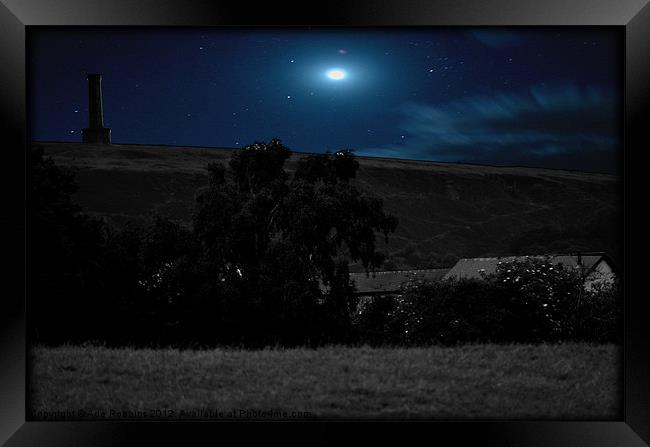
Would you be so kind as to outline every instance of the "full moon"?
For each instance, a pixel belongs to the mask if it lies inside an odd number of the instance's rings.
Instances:
[[[335,80],[341,80],[345,78],[346,77],[346,73],[344,70],[340,69],[332,69],[328,71],[327,70],[327,75],[330,79]]]

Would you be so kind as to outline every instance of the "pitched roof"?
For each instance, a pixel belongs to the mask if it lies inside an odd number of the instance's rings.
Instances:
[[[461,278],[472,278],[481,279],[481,272],[488,275],[495,273],[499,263],[507,263],[515,261],[522,261],[528,258],[539,259],[547,259],[554,264],[562,264],[568,267],[577,268],[580,266],[588,270],[592,269],[602,260],[607,258],[603,253],[591,253],[579,255],[551,255],[547,256],[541,255],[519,256],[476,258],[467,258],[459,260],[442,279],[448,279],[452,277]]]
[[[449,270],[447,267],[440,269],[405,270],[372,272],[368,274],[364,273],[351,273],[349,278],[355,282],[358,294],[388,293],[399,291],[402,285],[410,281],[436,281],[441,279]]]

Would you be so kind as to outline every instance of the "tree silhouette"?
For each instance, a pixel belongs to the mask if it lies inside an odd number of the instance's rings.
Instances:
[[[384,256],[376,247],[376,231],[386,236],[395,230],[398,220],[382,211],[382,201],[359,190],[353,182],[358,166],[352,151],[346,150],[331,154],[306,156],[298,161],[292,177],[284,167],[292,153],[276,138],[268,143],[255,143],[234,154],[227,168],[214,164],[209,166],[210,185],[198,195],[194,224],[194,231],[202,252],[202,272],[208,275],[202,282],[211,283],[202,300],[215,302],[222,313],[218,318],[224,328],[239,327],[237,332],[245,334],[240,341],[250,343],[250,338],[287,344],[325,341],[343,337],[353,306],[347,263],[360,261],[367,270],[381,266]],[[226,305],[222,303],[233,299],[237,302]]]
[[[332,154],[304,156],[290,167],[285,166],[292,154],[278,139],[265,143],[256,143],[234,153],[228,165],[210,164],[208,186],[198,193],[192,228],[158,217],[146,224],[129,223],[117,229],[83,213],[71,198],[77,188],[72,171],[59,168],[40,152],[29,152],[28,249],[29,278],[28,311],[33,342],[54,343],[94,340],[111,344],[195,344],[290,345],[350,342],[352,330],[351,318],[356,305],[348,268],[349,262],[360,262],[367,270],[381,266],[384,256],[377,248],[376,233],[387,236],[396,229],[397,220],[384,212],[382,202],[357,188],[354,181],[359,165],[349,149]]]
[[[97,313],[98,303],[92,299],[95,291],[102,288],[104,278],[101,274],[101,249],[103,242],[103,227],[101,222],[82,213],[71,197],[77,189],[73,172],[57,167],[51,159],[44,158],[41,150],[29,150],[27,160],[27,230],[28,290],[27,301],[30,335],[41,341],[66,341],[93,331],[92,315]]]

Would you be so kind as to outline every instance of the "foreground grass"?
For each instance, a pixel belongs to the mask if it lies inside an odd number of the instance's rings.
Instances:
[[[170,418],[174,419],[332,417],[453,418],[618,419],[621,415],[621,375],[620,348],[612,345],[566,344],[562,345],[472,345],[460,347],[409,348],[329,347],[314,349],[272,349],[252,351],[223,349],[192,351],[63,346],[54,348],[36,347],[30,351],[29,405],[30,419]]]

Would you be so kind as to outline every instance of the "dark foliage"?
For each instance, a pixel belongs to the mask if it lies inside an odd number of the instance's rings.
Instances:
[[[472,342],[560,342],[564,341],[621,342],[622,328],[618,286],[596,285],[589,289],[584,288],[585,272],[534,259],[500,265],[496,273],[481,280],[456,280],[407,284],[400,295],[358,300],[349,277],[348,264],[359,261],[368,271],[381,265],[385,257],[377,248],[376,234],[386,237],[395,230],[397,219],[384,213],[382,201],[358,189],[354,180],[359,166],[351,151],[300,158],[292,175],[284,167],[292,153],[277,140],[266,143],[256,143],[234,154],[228,166],[209,164],[209,185],[197,193],[194,218],[191,227],[158,217],[117,229],[83,213],[71,198],[76,189],[73,173],[58,167],[36,150],[29,153],[28,224],[28,323],[31,342],[48,343],[95,341],[115,345],[241,346],[346,344],[401,345],[454,344]]]
[[[192,229],[159,217],[141,225],[131,224],[117,230],[84,215],[69,198],[76,188],[72,174],[60,169],[40,154],[32,154],[30,212],[30,282],[36,286],[29,293],[34,341],[57,344],[63,341],[95,340],[113,344],[195,344],[204,345],[227,344],[252,346],[339,343],[352,340],[352,315],[356,306],[347,263],[360,261],[368,270],[378,267],[385,257],[376,247],[376,231],[387,237],[396,228],[397,220],[382,211],[382,201],[359,191],[352,181],[359,166],[350,150],[302,159],[292,177],[283,168],[291,153],[278,139],[267,143],[256,143],[233,155],[227,169],[217,164],[209,165],[209,186],[198,193]]]
[[[190,234],[187,230],[171,222],[159,219],[144,227],[130,225],[116,232],[100,220],[84,214],[71,198],[76,189],[73,173],[56,166],[39,151],[30,151],[28,158],[27,220],[28,224],[27,253],[28,257],[27,306],[29,334],[32,341],[43,343],[79,342],[88,340],[122,344],[143,342],[158,343],[165,329],[176,317],[170,299],[179,290],[176,264],[181,264],[192,248]]]
[[[579,270],[535,259],[500,264],[495,274],[486,276],[483,280],[471,279],[452,279],[434,283],[407,284],[399,296],[377,298],[362,306],[356,318],[363,341],[372,344],[426,345],[431,344],[450,345],[471,342],[495,342],[499,343],[587,341],[594,342],[622,342],[621,308],[617,284],[597,284],[589,289],[585,288],[585,273]]]
[[[219,322],[206,328],[218,334],[216,339],[230,343],[295,345],[345,341],[350,335],[350,318],[355,306],[347,268],[348,262],[360,261],[368,270],[378,267],[385,257],[377,250],[375,232],[381,232],[386,236],[395,229],[396,219],[383,213],[381,200],[365,195],[350,180],[355,177],[358,165],[350,151],[307,157],[300,161],[292,178],[283,167],[291,153],[278,139],[267,144],[256,143],[233,155],[227,170],[219,165],[211,165],[209,187],[198,194],[194,230],[201,252],[203,265],[201,272],[211,277],[200,280],[205,285],[197,299],[214,307],[213,316]]]
[[[86,299],[102,289],[107,280],[102,271],[102,253],[103,227],[101,222],[81,213],[79,207],[72,202],[71,196],[76,190],[73,173],[55,166],[51,159],[44,159],[41,151],[29,151],[27,159],[28,167],[27,210],[28,236],[27,240],[28,278],[28,297],[27,308],[33,336],[57,342],[75,338],[77,333],[87,336],[100,329],[87,317],[102,312],[101,303]]]

